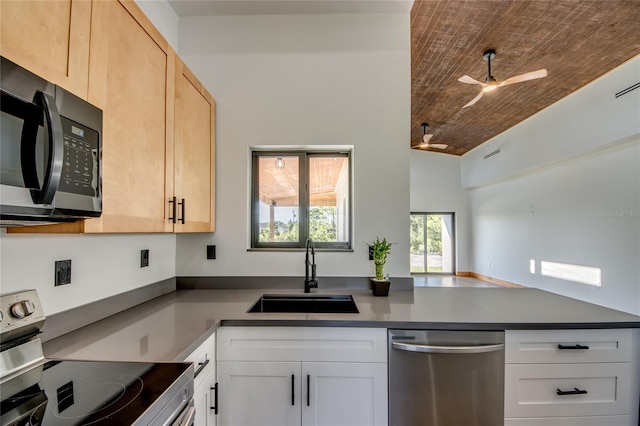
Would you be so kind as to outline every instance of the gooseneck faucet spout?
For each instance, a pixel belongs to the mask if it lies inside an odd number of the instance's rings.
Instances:
[[[307,239],[306,244],[305,269],[305,274],[304,293],[310,293],[310,288],[318,288],[318,281],[316,277],[315,251],[315,247],[311,239]],[[310,259],[310,252],[311,254],[311,262]]]

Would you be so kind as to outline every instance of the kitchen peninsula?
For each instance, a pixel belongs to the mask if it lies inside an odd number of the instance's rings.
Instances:
[[[524,288],[415,288],[414,291],[391,291],[388,298],[373,297],[369,291],[326,289],[315,292],[321,294],[352,294],[360,312],[355,314],[259,313],[246,313],[261,294],[302,293],[302,289],[297,290],[269,289],[179,290],[156,298],[115,315],[44,343],[46,356],[89,359],[180,361],[220,326],[290,326],[399,328],[467,330],[554,329],[640,328],[640,317],[536,289]],[[140,339],[148,340],[149,352],[140,351]]]
[[[605,403],[589,400],[591,405],[571,403],[565,411],[551,411],[555,419],[567,414],[585,416],[606,415],[595,420],[624,425],[638,417],[631,408],[638,399],[638,381],[629,379],[637,376],[640,341],[640,317],[536,289],[524,288],[461,288],[428,287],[405,291],[392,291],[388,297],[374,297],[366,290],[320,289],[315,294],[352,294],[359,310],[357,314],[273,313],[248,313],[249,308],[264,294],[285,293],[302,295],[302,289],[181,289],[171,292],[44,343],[45,355],[50,358],[143,361],[196,361],[193,356],[205,346],[211,348],[200,365],[206,365],[208,359],[216,359],[218,368],[206,376],[211,383],[203,387],[216,390],[218,381],[228,388],[232,376],[247,373],[239,367],[258,368],[286,360],[290,365],[295,354],[305,362],[303,346],[312,342],[370,339],[376,357],[352,359],[345,346],[343,359],[311,359],[322,365],[356,362],[378,370],[364,372],[375,382],[375,398],[386,400],[386,348],[387,329],[474,330],[505,331],[505,424],[536,424],[540,412],[544,413],[556,403],[548,400],[535,411],[528,402],[514,399],[515,391],[522,382],[561,380],[554,376],[547,379],[545,371],[587,369],[578,373],[581,381],[605,380],[613,381],[613,401]],[[586,355],[571,351],[570,358],[548,356],[559,342],[572,344],[588,342],[595,350]],[[250,350],[233,349],[233,341],[237,333],[245,340],[257,339]],[[288,350],[259,346],[284,335]],[[606,378],[594,379],[589,371],[614,368],[615,372],[597,373]],[[375,424],[386,424],[386,408],[377,414]],[[235,399],[222,391],[221,406]],[[590,384],[597,395],[603,396],[595,384]],[[302,341],[303,347],[287,346]],[[544,375],[533,380],[528,375]],[[520,369],[533,368],[533,373]],[[597,385],[604,390],[610,385]],[[324,353],[316,348],[314,354]]]

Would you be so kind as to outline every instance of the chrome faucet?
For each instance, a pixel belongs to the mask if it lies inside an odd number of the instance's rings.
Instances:
[[[315,250],[314,244],[311,239],[307,239],[306,242],[305,272],[304,293],[310,293],[310,288],[318,288],[318,281],[316,277]],[[310,262],[309,255],[311,251],[311,260]],[[309,277],[310,273],[311,268],[311,278]]]

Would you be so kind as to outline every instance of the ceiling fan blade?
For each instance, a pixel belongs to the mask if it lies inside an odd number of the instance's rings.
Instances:
[[[547,69],[540,69],[542,70],[533,71],[509,78],[499,83],[499,86],[504,86],[512,84],[526,81],[546,77],[547,75]]]
[[[445,149],[449,146],[446,144],[441,144],[435,143],[437,144],[429,144],[425,147],[430,148],[441,149]]]
[[[464,75],[458,79],[458,81],[469,84],[475,84],[483,86],[483,87],[486,86],[486,83],[481,82],[467,75]]]
[[[470,106],[474,104],[478,101],[479,101],[481,97],[482,97],[484,92],[481,91],[477,96],[468,103],[461,108],[465,108]]]

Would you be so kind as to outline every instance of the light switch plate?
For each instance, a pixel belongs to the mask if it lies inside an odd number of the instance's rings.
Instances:
[[[149,266],[149,249],[142,249],[140,255],[140,268]]]

